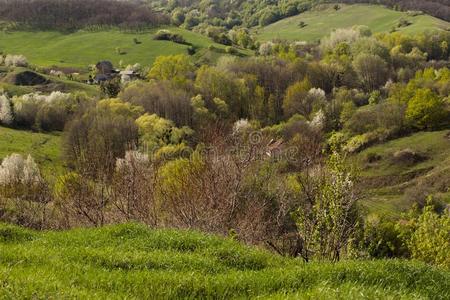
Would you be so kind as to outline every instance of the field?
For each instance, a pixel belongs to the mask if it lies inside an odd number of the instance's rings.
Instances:
[[[0,127],[0,160],[12,153],[18,153],[24,155],[30,154],[43,170],[44,174],[53,174],[63,169],[60,150],[61,149],[60,140],[60,133],[37,133]]]
[[[10,225],[0,225],[0,293],[4,299],[28,298],[39,299],[60,298],[109,299],[222,299],[245,298],[272,299],[344,299],[352,298],[377,299],[444,299],[450,297],[450,272],[420,263],[396,260],[384,261],[346,261],[335,264],[318,262],[306,264],[297,259],[284,258],[256,248],[247,247],[231,240],[188,231],[164,230],[151,230],[142,225],[130,224],[112,226],[96,229],[78,229],[67,231],[34,232]]]
[[[413,23],[412,25],[398,29],[411,34],[439,28],[444,29],[450,28],[450,24],[439,19],[426,15],[411,17],[404,12],[400,12],[388,9],[382,6],[357,4],[359,5],[341,5],[341,9],[337,11],[331,6],[323,10],[314,10],[292,17],[284,19],[261,29],[258,29],[258,40],[265,41],[275,39],[314,41],[320,39],[328,34],[334,29],[351,27],[355,25],[367,25],[374,33],[383,32],[389,32],[391,28],[396,26],[401,18],[405,18]],[[298,25],[303,21],[307,25],[302,28]]]
[[[157,41],[152,39],[158,28],[141,33],[127,33],[113,30],[93,32],[81,31],[69,34],[57,32],[48,32],[44,31],[30,32],[22,31],[0,32],[0,52],[25,55],[32,64],[42,66],[50,66],[55,65],[85,68],[102,60],[109,60],[117,67],[121,61],[123,65],[139,63],[143,66],[150,66],[158,55],[187,54],[188,46],[166,41]],[[215,43],[203,35],[179,28],[168,28],[171,32],[180,34],[190,43],[199,49],[195,57],[200,58],[206,54],[209,45],[222,50],[226,47]],[[138,44],[134,43],[134,38],[138,38]],[[117,53],[119,48],[122,54]]]
[[[394,216],[399,214],[411,205],[403,196],[405,189],[417,185],[422,182],[430,186],[448,185],[448,175],[450,171],[450,130],[443,130],[445,131],[422,132],[371,147],[363,151],[354,157],[361,169],[361,175],[363,180],[367,184],[366,195],[368,199],[364,200],[364,204],[368,207],[369,211]],[[409,150],[419,155],[423,158],[416,162],[400,161],[394,158],[395,154],[405,150]],[[450,204],[450,191],[441,195],[446,202]],[[367,157],[374,157],[375,154],[379,157],[373,162],[367,162]]]

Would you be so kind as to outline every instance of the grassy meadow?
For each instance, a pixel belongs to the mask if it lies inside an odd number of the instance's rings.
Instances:
[[[160,29],[154,29],[139,33],[129,33],[116,30],[94,31],[79,31],[72,33],[68,33],[45,31],[20,31],[0,32],[0,52],[25,55],[32,64],[43,66],[66,66],[84,68],[101,60],[108,60],[118,67],[120,61],[123,65],[139,63],[143,66],[150,66],[157,56],[163,55],[186,54],[189,46],[166,41],[153,40],[153,36]],[[200,58],[206,55],[208,46],[212,45],[218,49],[224,50],[225,46],[215,43],[203,35],[179,28],[169,27],[170,32],[181,34],[187,42],[198,48],[195,58]],[[136,37],[139,43],[133,42]],[[119,48],[122,54],[117,53]],[[244,55],[249,51],[243,51]]]
[[[0,293],[4,299],[48,299],[59,298],[108,299],[224,299],[248,298],[269,299],[344,299],[353,298],[376,299],[445,299],[450,297],[450,272],[420,263],[391,260],[369,261],[345,261],[335,264],[318,262],[307,264],[298,259],[284,258],[260,249],[244,246],[232,240],[190,231],[164,230],[151,230],[143,225],[127,224],[94,229],[76,229],[68,231],[35,232],[10,225],[0,225]]]
[[[362,180],[367,183],[366,193],[368,197],[363,203],[370,211],[391,216],[396,216],[411,205],[403,195],[404,190],[421,182],[427,182],[432,185],[443,184],[445,181],[450,171],[450,130],[442,130],[444,131],[422,132],[417,133],[381,144],[373,146],[359,153],[353,158],[361,168],[361,172]],[[423,157],[420,161],[414,162],[403,162],[395,159],[395,154],[405,150],[411,151]],[[446,202],[450,204],[450,190],[449,193],[442,195]],[[373,162],[368,162],[368,157],[374,157],[375,154],[379,157]]]
[[[395,11],[382,6],[363,4],[355,5],[341,5],[341,9],[337,11],[331,5],[324,9],[317,9],[310,11],[288,18],[282,20],[258,30],[257,35],[259,40],[264,41],[275,39],[298,40],[311,41],[318,40],[327,35],[334,29],[351,27],[355,25],[367,25],[374,33],[385,32],[389,32],[392,27],[396,27],[400,19],[404,18],[412,22],[412,25],[398,29],[399,30],[407,33],[414,34],[427,30],[442,29],[446,29],[450,27],[449,23],[428,15],[422,15],[413,17],[404,12]],[[306,26],[302,28],[299,26],[300,22],[304,22]]]
[[[24,155],[30,154],[41,168],[45,174],[53,174],[57,171],[62,171],[63,169],[61,154],[61,133],[37,133],[29,131],[5,128],[6,127],[0,127],[0,160],[12,153],[16,153]]]

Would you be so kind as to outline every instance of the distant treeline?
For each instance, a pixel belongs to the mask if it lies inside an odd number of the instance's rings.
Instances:
[[[21,25],[29,26],[38,29],[43,29],[72,30],[92,26],[117,26],[126,29],[135,29],[155,26],[169,23],[168,18],[160,13],[154,12],[151,8],[138,4],[124,1],[104,0],[27,0],[0,0],[0,19],[4,21],[18,22]]]
[[[391,8],[399,9],[405,11],[407,10],[422,11],[425,13],[450,22],[450,0],[386,0],[339,0],[338,2],[351,4],[356,3],[363,3],[382,4],[386,5]]]

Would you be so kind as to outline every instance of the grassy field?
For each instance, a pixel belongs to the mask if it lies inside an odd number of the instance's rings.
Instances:
[[[161,55],[186,54],[188,46],[166,41],[157,41],[152,39],[158,28],[141,33],[127,33],[113,30],[107,31],[92,32],[80,31],[69,34],[57,32],[46,32],[42,31],[34,32],[15,31],[9,32],[0,32],[0,52],[25,55],[31,63],[41,66],[50,66],[54,65],[79,67],[84,68],[101,60],[111,60],[117,67],[120,61],[125,65],[139,63],[144,66],[148,66],[152,64],[156,57]],[[171,32],[181,34],[187,41],[200,49],[196,57],[204,56],[209,44],[223,50],[225,46],[215,43],[203,35],[179,28],[168,28]],[[140,44],[133,42],[136,37]],[[123,54],[117,52],[118,47]]]
[[[300,40],[311,41],[317,40],[327,35],[334,29],[351,27],[355,25],[365,25],[371,28],[374,33],[383,32],[389,32],[391,28],[396,26],[402,17],[414,23],[411,25],[398,30],[413,34],[431,29],[441,28],[446,29],[450,27],[450,23],[441,20],[427,15],[423,15],[414,17],[410,17],[405,13],[391,10],[381,6],[359,4],[357,5],[341,5],[341,9],[337,11],[330,6],[324,10],[317,10],[311,11],[292,17],[284,19],[268,26],[258,30],[258,40],[265,41],[275,39]],[[307,26],[301,29],[299,24],[302,20]]]
[[[68,231],[33,232],[9,225],[0,225],[0,295],[6,299],[65,299],[69,298],[96,299],[214,299],[256,298],[261,299],[448,299],[450,295],[450,272],[420,263],[396,260],[384,261],[346,261],[335,264],[327,263],[304,263],[297,259],[284,258],[259,249],[244,246],[232,240],[186,231],[164,230],[149,230],[144,225],[129,224],[93,229],[77,229]]]
[[[50,133],[52,134],[37,133],[0,127],[0,160],[13,153],[18,153],[24,155],[30,154],[40,166],[45,174],[53,174],[62,170],[61,147],[61,141],[60,133]]]
[[[361,169],[361,174],[362,178],[370,187],[366,190],[368,198],[364,200],[364,204],[373,212],[394,216],[400,213],[411,205],[403,196],[404,190],[421,182],[428,182],[428,185],[439,184],[446,184],[445,180],[450,172],[450,130],[442,130],[444,131],[424,132],[418,133],[382,144],[371,147],[363,151],[354,157]],[[422,156],[422,160],[415,163],[407,163],[398,161],[394,157],[396,153],[407,149]],[[378,154],[378,159],[372,163],[367,162],[367,158]],[[447,194],[440,195],[450,204],[450,189]]]

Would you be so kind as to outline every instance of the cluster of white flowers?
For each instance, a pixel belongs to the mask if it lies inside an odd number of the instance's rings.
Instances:
[[[341,28],[343,29],[338,29],[332,32],[329,37],[324,38],[321,42],[321,46],[326,49],[331,49],[335,48],[338,44],[343,43],[348,43],[350,44],[361,38],[361,31],[356,28]]]
[[[321,130],[325,128],[326,118],[326,117],[321,108],[314,116],[313,119],[309,122],[310,126],[318,130]]]
[[[318,100],[324,100],[326,99],[326,95],[325,91],[319,88],[313,88],[308,91],[308,94]]]
[[[49,104],[58,102],[62,102],[66,101],[70,99],[71,95],[70,93],[64,93],[59,91],[55,91],[48,95],[44,95],[39,93],[32,93],[21,96],[22,100],[26,102],[34,102],[49,103]]]
[[[124,158],[118,158],[116,161],[116,170],[119,171],[127,170],[128,169],[147,165],[149,162],[149,156],[138,151],[127,151]]]
[[[10,100],[7,96],[3,94],[4,95],[0,95],[0,124],[8,126],[12,124],[14,119],[11,106],[11,102]]]
[[[42,181],[42,178],[38,167],[34,160],[29,154],[26,160],[22,155],[18,154],[10,154],[12,155],[5,157],[0,166],[0,185],[22,184],[29,185],[34,185]]]
[[[258,53],[263,56],[267,56],[272,54],[272,49],[274,45],[274,43],[272,42],[265,42],[260,45]]]
[[[250,122],[246,119],[241,119],[237,121],[236,121],[233,126],[233,134],[236,134],[234,135],[240,134],[246,131],[251,128],[251,126]]]
[[[6,55],[6,56],[3,61],[4,65],[8,67],[26,67],[28,66],[28,62],[26,57],[22,55]]]

